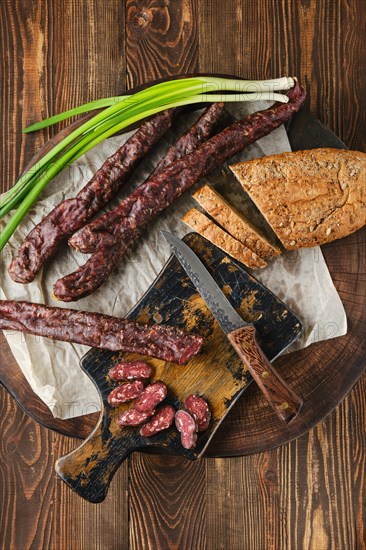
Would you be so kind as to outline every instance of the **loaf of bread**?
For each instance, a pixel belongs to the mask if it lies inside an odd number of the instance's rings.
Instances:
[[[205,185],[192,196],[215,221],[231,235],[253,251],[263,259],[269,258],[281,254],[280,249],[269,242],[264,235],[257,230],[250,221],[245,218],[216,191],[208,185]]]
[[[366,154],[361,152],[323,148],[275,155],[236,164],[230,167],[233,172],[279,238],[286,249],[290,250],[324,244],[351,234],[366,224]]]
[[[201,212],[195,209],[191,209],[182,219],[182,221],[195,231],[205,237],[216,246],[235,259],[239,261],[248,267],[255,269],[264,267],[267,265],[265,261],[258,256],[257,254],[227,233]]]

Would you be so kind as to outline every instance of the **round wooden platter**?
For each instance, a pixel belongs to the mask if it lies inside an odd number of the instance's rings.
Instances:
[[[331,275],[345,307],[348,320],[348,332],[346,336],[314,344],[307,348],[279,358],[274,363],[294,390],[304,398],[304,405],[298,418],[289,425],[285,425],[275,416],[255,384],[251,384],[219,428],[206,452],[206,456],[215,457],[246,455],[271,449],[284,444],[302,435],[332,412],[349,392],[366,368],[365,332],[366,310],[366,228],[352,235],[322,248]],[[84,438],[92,431],[100,415],[96,413],[65,421],[54,418],[48,408],[33,392],[13,357],[3,335],[1,345],[0,382],[11,394],[26,413],[42,425],[63,434],[78,438]],[[31,165],[51,147],[91,115],[87,115],[58,133],[32,160]],[[337,143],[328,145],[337,147]]]

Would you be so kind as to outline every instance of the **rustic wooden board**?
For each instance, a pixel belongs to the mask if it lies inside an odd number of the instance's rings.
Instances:
[[[41,426],[24,414],[7,391],[0,387],[0,405],[2,421],[0,429],[1,539],[4,548],[32,548],[136,550],[147,548],[261,550],[323,548],[365,548],[365,543],[366,375],[362,376],[350,394],[330,416],[301,438],[278,449],[246,457],[191,462],[183,458],[134,453],[131,463],[119,469],[106,501],[96,507],[77,497],[51,473],[54,458],[71,450],[77,443]],[[53,129],[37,135],[21,136],[21,128],[28,122],[94,98],[102,97],[124,88],[126,71],[130,87],[146,80],[153,57],[157,76],[188,71],[225,72],[254,78],[273,77],[286,73],[301,75],[308,84],[310,111],[336,132],[350,148],[365,150],[365,96],[366,76],[364,0],[300,0],[296,2],[226,0],[224,8],[211,0],[175,0],[169,3],[159,0],[109,0],[103,3],[98,0],[50,0],[2,0],[0,14],[0,52],[2,67],[1,142],[0,184],[5,191]],[[358,268],[359,258],[364,252],[365,233],[357,241],[349,240],[337,247],[323,251],[350,318],[355,313],[357,321],[352,326],[364,323],[358,295],[366,293]],[[1,343],[0,376],[21,396],[20,402],[45,421],[65,429],[33,395],[5,343]],[[301,370],[311,371],[316,386],[335,363],[313,364],[310,352],[301,362]],[[98,418],[70,420],[68,432],[86,436]],[[363,344],[353,338],[346,343],[350,353],[340,352],[348,369],[348,357],[361,353]],[[144,22],[142,42],[137,39],[140,32],[130,17],[124,20],[125,7],[136,6],[134,17]],[[226,428],[224,422],[217,446],[214,439],[209,449],[220,451]],[[337,370],[331,393],[344,389]],[[180,55],[174,50],[175,64],[166,63],[175,43]],[[235,449],[241,440],[237,437],[224,442]],[[240,402],[233,409],[239,417],[246,412]],[[308,396],[316,409],[318,402],[311,391]],[[125,48],[125,37],[131,37],[131,46]],[[174,18],[175,9],[180,10],[181,19]],[[350,282],[355,276],[360,278],[357,284]],[[258,425],[263,421],[258,408]],[[188,43],[179,34],[191,37]],[[246,391],[246,401],[253,388]]]
[[[186,396],[197,392],[208,401],[212,416],[208,429],[199,434],[196,447],[190,451],[181,446],[180,435],[174,426],[150,438],[140,437],[139,428],[126,428],[121,430],[117,423],[118,415],[131,408],[131,404],[125,404],[113,409],[108,404],[108,395],[116,385],[107,374],[113,365],[126,360],[136,360],[142,357],[136,354],[117,353],[94,349],[90,350],[81,361],[81,366],[97,387],[102,399],[103,411],[95,431],[79,448],[56,462],[56,470],[62,479],[87,500],[98,502],[105,498],[109,483],[117,467],[132,451],[152,446],[193,459],[200,458],[223,419],[251,382],[251,377],[210,311],[176,258],[172,256],[158,277],[127,317],[149,325],[155,322],[176,326],[190,333],[204,335],[205,343],[201,353],[194,357],[183,367],[162,360],[146,358],[153,369],[152,381],[162,380],[168,387],[168,395],[165,402],[172,404],[176,410],[183,408]],[[197,233],[191,233],[183,239],[198,255],[229,299],[245,320],[255,325],[258,343],[270,360],[275,358],[301,335],[302,327],[300,321],[277,297],[245,271],[242,267]]]

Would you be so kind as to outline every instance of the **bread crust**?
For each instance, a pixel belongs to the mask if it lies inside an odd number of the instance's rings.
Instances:
[[[266,262],[253,251],[227,233],[212,221],[204,214],[193,208],[181,219],[185,223],[195,231],[205,237],[216,246],[232,257],[250,268],[255,269],[261,268],[267,266]]]
[[[223,198],[218,192],[208,185],[205,185],[196,192],[192,196],[220,226],[236,239],[252,250],[263,259],[269,258],[281,254],[281,250],[277,247],[271,244],[261,232],[255,228],[256,227]]]
[[[237,178],[266,219],[286,249],[291,250],[324,244],[351,234],[366,224],[366,154],[362,152],[325,148],[273,155],[229,166]]]

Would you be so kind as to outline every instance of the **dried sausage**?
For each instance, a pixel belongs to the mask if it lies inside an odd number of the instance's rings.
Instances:
[[[163,169],[174,161],[190,153],[206,140],[213,134],[225,111],[224,103],[214,103],[204,111],[204,112],[192,126],[170,148],[151,173],[149,179],[162,171]],[[98,236],[104,232],[112,225],[118,222],[120,217],[123,216],[123,212],[118,209],[114,209],[109,212],[97,218],[97,219],[75,233],[69,241],[70,246],[84,253],[92,253],[96,251],[98,247]]]
[[[105,162],[78,194],[75,198],[67,199],[54,208],[41,222],[32,229],[25,239],[9,267],[9,274],[15,282],[28,283],[32,281],[45,261],[55,252],[63,240],[71,235],[106,205],[126,181],[144,157],[167,131],[171,126],[176,111],[172,109],[160,113],[142,125],[129,140],[112,155]]]
[[[186,449],[191,449],[196,446],[197,438],[197,427],[196,423],[194,419],[188,412],[183,410],[178,410],[175,415],[175,424],[178,430],[181,434],[181,440],[182,446]]]
[[[152,368],[146,363],[142,361],[137,361],[135,362],[125,362],[119,363],[115,365],[111,368],[109,372],[109,376],[112,380],[117,381],[125,380],[144,379],[149,379],[152,373]]]
[[[264,136],[291,118],[298,110],[304,101],[306,93],[297,80],[295,86],[288,92],[289,100],[288,104],[277,104],[266,110],[257,112],[229,126],[208,140],[190,154],[173,162],[161,172],[148,180],[122,201],[115,211],[124,214],[119,222],[111,225],[100,236],[98,246],[104,244],[87,262],[76,271],[57,281],[54,286],[54,295],[62,301],[76,300],[91,293],[104,283],[113,269],[121,260],[127,249],[138,237],[141,231],[152,219],[201,178],[211,172],[235,154],[243,150],[250,144]]]
[[[207,402],[196,394],[193,394],[187,397],[184,404],[186,409],[192,416],[195,420],[197,425],[198,431],[203,431],[207,429],[209,425],[211,417],[211,413]]]
[[[138,426],[144,424],[150,417],[154,415],[155,411],[154,410],[142,412],[138,411],[134,408],[133,408],[126,411],[118,416],[117,422],[120,427],[131,426]]]
[[[137,411],[143,412],[151,410],[155,408],[160,402],[164,400],[167,394],[167,389],[165,384],[161,381],[157,381],[152,384],[148,385],[143,391],[135,403],[135,407]]]
[[[103,247],[92,255],[87,262],[76,271],[60,279],[54,284],[53,291],[56,298],[62,301],[67,302],[76,301],[91,294],[105,282],[116,267],[118,260],[116,247]],[[117,246],[120,252],[123,248],[125,252],[132,241],[131,239]]]
[[[234,155],[261,137],[276,128],[289,118],[300,106],[299,98],[304,99],[303,92],[298,82],[289,94],[291,99],[289,103],[275,106],[248,116],[244,119],[234,123],[206,141],[191,153],[177,159],[138,187],[115,208],[98,220],[86,226],[74,235],[68,242],[75,248],[84,252],[94,251],[102,245],[110,245],[117,242],[120,237],[126,238],[129,232],[146,224],[146,217],[150,218],[171,204],[174,199],[178,197],[200,179],[208,174]]]
[[[106,280],[114,269],[118,260],[113,247],[104,247],[100,250],[97,250],[83,267],[78,280],[78,284],[70,292],[70,282],[68,277],[59,280],[54,287],[54,293],[61,300],[68,302],[73,301],[90,294]],[[153,173],[155,175],[173,161],[190,152],[206,140],[214,131],[224,112],[224,105],[220,103],[213,103],[191,127],[169,150],[156,167]],[[97,248],[98,242],[93,244],[92,240],[94,235],[104,234],[108,238],[105,229],[118,221],[123,212],[115,209],[86,226],[85,235],[82,230],[75,233],[68,243],[76,249],[85,252],[92,251]],[[131,245],[132,239],[127,239],[123,245],[125,251]],[[138,238],[140,232],[136,230],[134,241]],[[120,243],[117,254],[122,254]],[[101,270],[100,266],[105,266]]]
[[[178,329],[161,325],[145,325],[133,321],[95,313],[79,311],[71,309],[50,307],[23,301],[10,301],[0,300],[0,329],[19,331],[36,335],[44,336],[58,340],[83,344],[90,346],[114,351],[118,350],[156,357],[164,360],[183,364],[200,350],[203,344],[203,338],[193,335],[189,335]]]
[[[225,111],[225,104],[217,102],[219,103],[214,103],[208,107],[191,127],[176,141],[159,162],[156,167],[150,175],[151,177],[157,174],[174,161],[192,152],[201,144],[206,141],[209,137],[213,135],[224,115]]]
[[[145,437],[150,437],[156,434],[161,431],[168,429],[172,425],[174,421],[175,409],[170,405],[163,405],[157,409],[155,413],[151,419],[142,427],[139,434]]]
[[[123,403],[131,401],[135,399],[140,395],[144,388],[143,382],[137,379],[135,382],[129,383],[124,384],[112,390],[108,396],[108,402],[111,407],[115,407]]]

